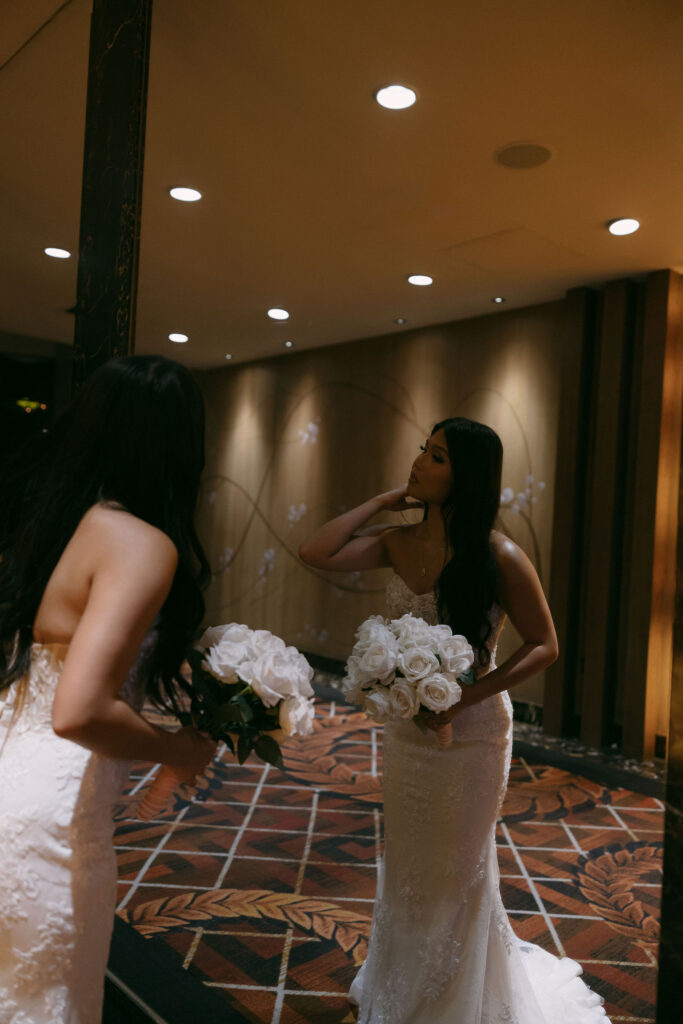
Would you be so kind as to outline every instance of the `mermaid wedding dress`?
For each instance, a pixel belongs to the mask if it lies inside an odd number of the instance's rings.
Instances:
[[[453,746],[442,750],[433,735],[423,736],[412,722],[391,722],[384,726],[384,812],[385,844],[367,959],[354,980],[348,998],[359,1006],[358,1024],[609,1024],[600,997],[581,981],[582,966],[568,958],[558,958],[534,944],[519,940],[512,930],[500,896],[495,827],[506,790],[512,750],[512,703],[506,691],[462,711],[453,722]],[[396,574],[387,589],[388,613],[393,618],[409,612],[434,625],[438,620],[433,594],[415,595]],[[505,614],[495,604],[490,611],[490,669],[495,668],[495,650]]]
[[[51,718],[55,692],[68,644],[33,644],[29,673],[0,694],[0,955],[0,1024],[99,1024],[102,1014],[103,984],[114,917],[116,882],[112,811],[127,775],[127,764],[102,758],[54,733]],[[139,704],[132,672],[121,694],[130,704]]]

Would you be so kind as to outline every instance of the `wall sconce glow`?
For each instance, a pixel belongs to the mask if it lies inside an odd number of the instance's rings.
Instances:
[[[505,298],[500,296],[495,296],[497,297],[493,297],[491,301],[496,304],[500,304],[505,302],[506,300]]]
[[[177,200],[185,202],[196,202],[202,198],[202,194],[198,190],[186,187],[174,187],[169,190],[171,197]]]
[[[45,254],[53,258],[60,259],[67,259],[71,257],[71,253],[67,250],[61,248],[55,247],[47,247],[43,250]]]
[[[289,340],[284,343],[284,344],[286,348],[290,348],[293,346],[293,342]]]
[[[414,274],[416,275],[410,275],[408,278],[409,283],[416,286],[430,286],[433,282],[433,277],[426,275]]]
[[[225,357],[226,360],[231,360],[232,358],[232,354],[226,354]]]
[[[267,315],[271,318],[275,320],[282,321],[289,319],[289,312],[281,308],[270,308]]]
[[[639,229],[640,225],[638,220],[631,218],[621,218],[608,222],[608,230],[614,235],[620,236],[634,233]]]
[[[400,326],[400,325],[404,325],[407,321],[406,317],[400,316],[395,318],[394,323]]]
[[[390,109],[405,109],[415,104],[417,97],[415,91],[401,85],[395,84],[379,89],[375,95],[376,101],[383,107]]]
[[[186,343],[188,340],[188,336],[182,333],[170,333],[168,336],[169,340],[176,343]]]

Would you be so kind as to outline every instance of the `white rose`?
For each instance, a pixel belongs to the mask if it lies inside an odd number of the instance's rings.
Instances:
[[[420,707],[420,703],[415,686],[406,680],[399,679],[394,682],[389,691],[390,695],[391,709],[394,716],[406,719],[412,719],[418,712]]]
[[[462,690],[459,684],[454,680],[441,673],[436,673],[423,679],[417,684],[417,693],[420,703],[432,711],[438,713],[446,710],[461,700]]]
[[[300,696],[287,696],[279,706],[279,725],[286,736],[296,735],[303,736],[309,735],[313,731],[314,709],[313,702]]]
[[[311,683],[314,676],[314,670],[301,652],[293,646],[285,647],[285,653],[292,667],[297,673],[297,688],[299,696],[308,697],[313,697],[314,693]]]
[[[253,630],[249,639],[250,652],[255,659],[268,651],[277,650],[284,651],[286,646],[282,639],[265,630]]]
[[[377,634],[374,640],[361,655],[359,665],[360,669],[374,679],[385,680],[395,672],[399,652],[397,642],[390,630],[384,628],[382,632]]]
[[[376,688],[364,695],[364,709],[371,718],[380,724],[389,720],[392,716],[391,700],[389,694],[386,690]]]
[[[410,646],[423,646],[429,642],[430,632],[430,628],[425,621],[408,613],[397,619],[391,621],[391,628],[398,639],[399,645],[403,648]]]
[[[246,643],[250,638],[252,632],[246,625],[235,623],[231,623],[220,626],[208,627],[200,639],[199,644],[202,648],[209,648],[225,640],[235,643]]]
[[[362,671],[360,667],[360,659],[358,655],[352,654],[349,658],[346,665],[346,673],[342,681],[342,690],[349,699],[355,703],[361,703],[362,697],[362,688],[372,682],[373,677]]]
[[[473,665],[474,657],[472,647],[463,635],[453,635],[443,640],[439,643],[438,653],[444,669],[448,672],[458,677],[465,673]]]
[[[361,654],[375,639],[378,629],[386,629],[385,622],[382,616],[378,615],[374,615],[365,620],[358,629],[355,634],[357,641],[354,647],[354,652]]]
[[[243,663],[248,657],[248,647],[247,643],[232,642],[228,640],[223,640],[210,648],[201,665],[214,676],[226,683],[232,683],[243,677],[241,669]]]
[[[437,654],[441,644],[447,641],[453,635],[449,626],[444,624],[438,624],[429,627],[429,639],[428,646]]]
[[[439,662],[435,654],[427,646],[410,646],[401,651],[397,660],[397,667],[404,677],[411,682],[415,682],[439,670]]]
[[[273,707],[286,696],[312,695],[313,691],[308,680],[308,673],[304,674],[300,660],[310,667],[294,648],[288,648],[283,651],[276,649],[262,654],[248,666],[250,678],[246,679],[266,707]],[[290,652],[294,652],[294,658]]]

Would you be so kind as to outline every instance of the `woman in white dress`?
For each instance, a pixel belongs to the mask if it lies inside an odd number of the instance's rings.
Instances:
[[[386,595],[392,618],[410,612],[432,623],[443,622],[468,638],[475,651],[479,682],[464,690],[461,702],[446,714],[424,716],[431,730],[452,721],[453,744],[444,750],[431,732],[424,736],[412,722],[389,722],[384,729],[384,805],[385,847],[367,959],[353,983],[349,998],[359,1006],[359,1024],[608,1024],[601,1000],[580,978],[581,966],[516,938],[501,902],[494,830],[506,790],[512,747],[512,705],[507,691],[551,664],[557,657],[556,631],[538,576],[526,555],[515,543],[493,528],[499,507],[503,445],[493,429],[462,417],[438,422],[413,464],[407,485],[379,495],[322,526],[300,549],[302,560],[319,569],[349,572],[384,567],[395,570]],[[416,525],[364,527],[378,513],[417,507],[424,506],[424,518]],[[523,639],[518,649],[498,668],[495,662],[497,640],[506,615]]]
[[[0,469],[0,919],[0,1021],[4,1024],[95,1024],[101,1020],[104,976],[115,906],[116,873],[112,839],[112,805],[127,774],[124,762],[135,759],[166,763],[187,778],[199,773],[214,753],[214,745],[190,728],[172,734],[149,723],[138,712],[145,694],[162,703],[173,703],[181,662],[203,615],[202,589],[209,570],[192,521],[203,463],[203,401],[191,373],[175,362],[152,356],[114,360],[95,372],[50,432],[40,435]]]

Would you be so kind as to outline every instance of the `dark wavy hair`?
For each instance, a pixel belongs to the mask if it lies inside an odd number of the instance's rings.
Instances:
[[[181,681],[180,667],[205,612],[202,591],[210,579],[210,568],[195,529],[194,518],[204,460],[204,402],[196,381],[186,367],[160,356],[130,356],[108,362],[95,371],[49,431],[33,436],[0,467],[0,691],[28,671],[33,639],[33,624],[44,590],[67,544],[85,513],[98,503],[121,508],[162,530],[176,544],[178,563],[171,589],[156,621],[153,641],[146,640],[144,665],[137,665],[148,695],[160,706],[175,707]]]
[[[440,621],[447,623],[454,632],[465,636],[479,655],[480,664],[488,665],[490,658],[486,643],[492,630],[486,614],[494,602],[498,573],[496,560],[490,541],[490,534],[497,516],[500,501],[503,448],[499,436],[487,425],[462,417],[444,419],[433,427],[432,435],[439,430],[444,430],[454,482],[452,493],[441,507],[451,556],[444,566],[435,588]]]

